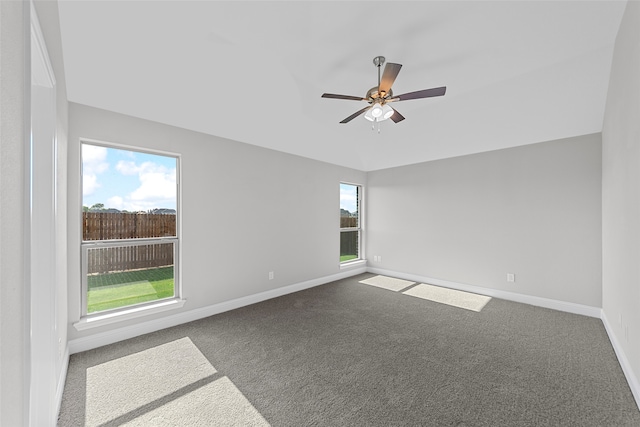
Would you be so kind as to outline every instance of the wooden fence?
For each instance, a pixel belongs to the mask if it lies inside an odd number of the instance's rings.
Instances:
[[[83,212],[83,241],[127,239],[163,237],[171,237],[176,236],[176,215],[164,214],[149,214],[94,212]],[[153,244],[112,246],[108,247],[92,247],[88,249],[88,257],[87,274],[101,274],[111,272],[125,271],[170,266],[174,264],[174,244],[169,242]]]
[[[174,264],[174,243],[160,243],[158,244],[121,246],[113,247],[88,248],[88,255],[87,274],[98,274],[145,269],[169,266]]]
[[[358,219],[357,217],[353,217],[341,216],[340,219],[340,228],[358,227]]]
[[[176,236],[176,215],[166,214],[111,213],[101,212],[83,212],[83,240],[87,241],[94,240],[101,240],[124,239],[157,237]]]

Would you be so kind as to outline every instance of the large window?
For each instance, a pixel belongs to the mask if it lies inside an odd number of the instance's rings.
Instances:
[[[89,315],[110,310],[114,311],[178,297],[179,287],[177,281],[178,237],[178,158],[174,156],[155,154],[93,143],[83,142],[81,146],[82,166],[82,263],[83,315]]]
[[[361,258],[361,203],[362,188],[358,185],[344,183],[340,183],[340,263],[357,260]]]

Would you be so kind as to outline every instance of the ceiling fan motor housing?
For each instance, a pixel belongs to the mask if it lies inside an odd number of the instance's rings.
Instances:
[[[375,86],[368,90],[365,96],[366,99],[371,103],[378,102],[382,102],[387,99],[389,99],[393,97],[393,92],[391,89],[386,93],[382,97],[378,91],[378,86]]]

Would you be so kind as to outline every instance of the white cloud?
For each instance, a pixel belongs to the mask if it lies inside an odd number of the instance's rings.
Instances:
[[[175,169],[169,170],[167,168],[148,162],[142,164],[138,173],[141,183],[140,187],[130,194],[133,200],[145,200],[150,198],[169,199],[175,199],[176,191],[176,173]]]
[[[144,211],[155,208],[172,207],[176,205],[177,194],[176,179],[176,169],[167,167],[151,162],[145,162],[139,165],[131,161],[119,161],[115,169],[124,175],[133,175],[137,174],[140,181],[140,186],[126,196],[124,200],[120,197],[114,197],[109,200],[110,206],[131,211]]]
[[[106,159],[107,153],[107,147],[96,146],[84,144],[82,147],[82,156],[83,164],[98,164],[102,162]]]
[[[92,194],[95,190],[101,186],[98,180],[98,175],[109,169],[109,163],[105,161],[107,156],[107,148],[103,147],[88,145],[82,145],[82,165],[83,181],[82,185],[83,191],[83,197]]]
[[[110,207],[108,208],[113,208],[121,210],[124,209],[124,201],[122,197],[118,196],[114,196],[107,199],[107,203],[106,206]]]
[[[134,161],[119,161],[116,166],[116,170],[124,175],[134,175],[140,172],[140,167],[136,165]]]
[[[82,186],[83,192],[83,196],[87,196],[92,194],[100,185],[97,181],[97,176],[94,174],[83,173],[83,181]]]

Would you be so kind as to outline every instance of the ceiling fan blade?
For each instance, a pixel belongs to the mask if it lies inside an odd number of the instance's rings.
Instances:
[[[384,92],[385,94],[389,92],[402,66],[401,64],[391,63],[387,63],[384,70],[380,83],[378,90],[379,93]]]
[[[396,123],[397,123],[405,119],[405,117],[392,107],[390,108],[392,108],[394,112],[392,116],[389,118],[392,120]]]
[[[435,88],[423,90],[407,93],[393,97],[392,101],[401,101],[405,100],[418,99],[430,97],[443,96],[446,91],[446,87],[439,87]]]
[[[347,123],[353,119],[357,117],[372,107],[372,105],[369,105],[360,110],[346,118],[341,121],[340,123]]]
[[[335,94],[325,93],[320,97],[327,98],[335,99],[352,100],[360,101],[362,100],[366,100],[365,98],[353,96]]]

